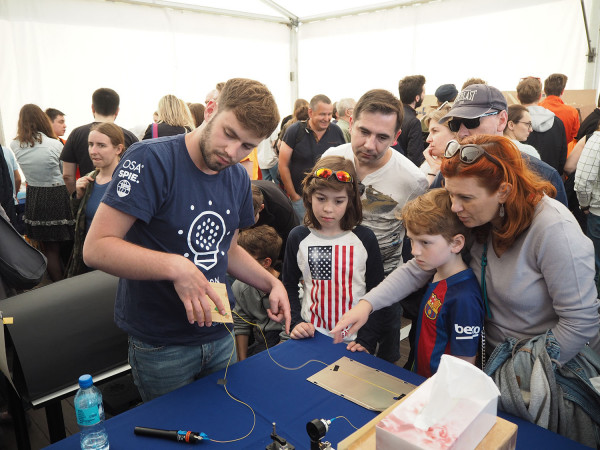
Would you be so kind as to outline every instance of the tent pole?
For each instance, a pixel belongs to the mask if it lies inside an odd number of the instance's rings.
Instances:
[[[598,78],[600,74],[600,62],[598,56],[597,50],[600,44],[600,24],[599,15],[595,13],[592,14],[590,18],[589,27],[584,2],[584,0],[580,0],[586,34],[587,44],[588,48],[587,59],[584,81],[584,89],[594,89],[598,90]],[[600,0],[591,0],[591,11],[598,11],[600,8]]]
[[[290,96],[291,100],[290,105],[293,105],[299,94],[298,85],[298,41],[299,17],[283,7],[276,1],[271,0],[261,0],[261,2],[267,5],[286,17],[289,21],[287,25],[290,31],[289,47],[290,65],[290,73],[289,77],[290,83]]]
[[[289,27],[290,31],[290,100],[291,98],[290,105],[293,105],[295,101],[299,96],[298,73],[298,33],[299,23],[296,21],[290,23]]]

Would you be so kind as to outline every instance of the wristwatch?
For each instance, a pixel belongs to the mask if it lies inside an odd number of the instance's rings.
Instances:
[[[580,206],[580,210],[583,212],[589,211],[590,207],[589,205],[587,206]]]

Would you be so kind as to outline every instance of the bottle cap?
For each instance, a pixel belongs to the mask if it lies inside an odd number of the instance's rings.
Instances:
[[[79,386],[83,389],[87,388],[93,385],[93,383],[92,376],[89,374],[85,374],[79,377]]]

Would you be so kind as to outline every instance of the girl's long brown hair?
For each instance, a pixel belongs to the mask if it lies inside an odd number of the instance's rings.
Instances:
[[[41,144],[42,140],[40,133],[44,133],[47,137],[57,139],[52,127],[49,117],[44,113],[40,107],[34,104],[26,104],[21,109],[19,115],[17,135],[15,139],[19,141],[22,148],[34,146],[36,142]]]

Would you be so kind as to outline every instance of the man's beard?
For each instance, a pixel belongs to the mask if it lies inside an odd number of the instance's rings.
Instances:
[[[211,151],[207,150],[211,147],[211,142],[210,137],[212,129],[212,121],[209,121],[206,125],[202,132],[199,143],[200,152],[206,166],[211,170],[217,172],[221,171],[235,163],[229,162],[229,164],[223,164],[215,158],[219,156],[229,161],[230,161],[228,155],[224,154],[218,154],[216,150]]]
[[[420,107],[422,105],[423,101],[423,97],[420,97],[418,101],[415,104],[415,109]]]

